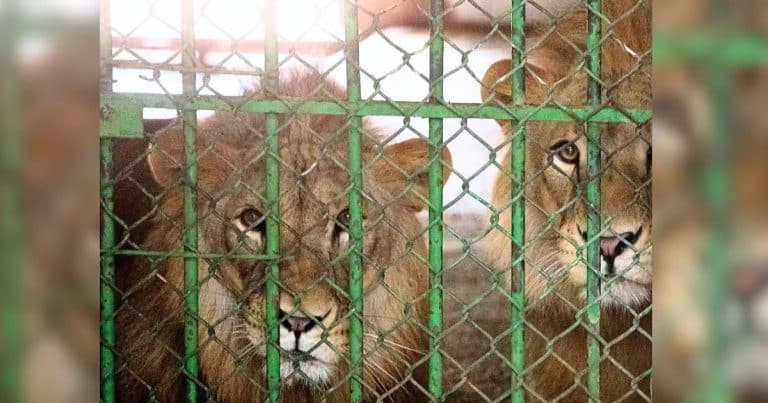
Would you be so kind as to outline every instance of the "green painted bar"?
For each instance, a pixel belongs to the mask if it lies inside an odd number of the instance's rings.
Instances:
[[[101,258],[101,279],[100,283],[101,303],[101,320],[100,324],[101,346],[101,398],[104,403],[115,401],[114,356],[113,351],[115,340],[115,328],[114,324],[115,302],[113,287],[114,283],[114,271],[115,267],[114,254],[109,252],[114,246],[114,222],[112,218],[114,203],[114,185],[111,177],[112,161],[112,139],[101,139],[101,146],[102,171],[101,188],[102,225],[101,238],[101,248],[104,254]]]
[[[436,105],[413,102],[360,101],[357,106],[341,102],[315,101],[303,101],[299,99],[288,99],[260,101],[251,100],[241,97],[221,97],[198,95],[188,102],[181,96],[172,96],[157,94],[129,93],[105,94],[105,105],[116,104],[129,107],[128,98],[137,101],[145,108],[159,108],[176,109],[180,104],[185,108],[196,110],[216,110],[231,109],[230,104],[237,104],[240,111],[262,113],[286,113],[293,112],[338,115],[369,116],[408,116],[430,118],[468,118],[506,120],[547,121],[591,121],[603,123],[620,122],[630,122],[643,123],[651,119],[651,110],[631,109],[619,110],[612,108],[605,108],[595,111],[595,107],[573,107],[566,110],[556,107],[529,106],[509,107],[491,105],[460,103],[448,103]],[[139,134],[132,133],[123,135],[127,137],[135,137]],[[136,125],[122,124],[127,127],[137,127]]]
[[[363,248],[362,209],[362,164],[361,157],[362,117],[349,115],[348,166],[350,179],[349,194],[349,273],[348,288],[350,303],[349,330],[350,392],[350,403],[362,402],[363,336],[363,291],[362,278],[363,274],[362,257]],[[359,63],[358,12],[356,2],[346,1],[345,6],[345,46],[347,93],[347,102],[355,107],[361,100],[361,91]]]
[[[600,401],[600,357],[601,353],[599,337],[600,331],[600,303],[599,298],[601,286],[601,272],[599,246],[599,239],[601,228],[601,200],[600,196],[601,182],[601,128],[598,122],[587,122],[587,160],[589,181],[586,186],[586,197],[588,205],[586,230],[587,234],[587,259],[586,326],[590,333],[587,343],[587,360],[588,368],[587,381],[590,400],[595,401]],[[602,32],[602,23],[599,13],[601,9],[601,0],[589,0],[587,49],[588,53],[587,67],[591,75],[587,89],[587,97],[590,104],[595,106],[600,105],[602,97],[600,83],[596,78],[601,77],[601,48],[600,43]]]
[[[266,122],[267,163],[265,197],[267,205],[266,252],[270,255],[278,255],[280,251],[280,202],[279,197],[280,189],[278,120],[276,115],[268,115]],[[280,378],[280,360],[278,308],[279,310],[279,285],[280,277],[278,259],[268,261],[265,294],[267,304],[266,315],[267,334],[266,361],[266,367],[268,395],[268,402],[279,402]]]
[[[22,228],[20,208],[22,152],[23,136],[22,129],[19,79],[18,56],[17,51],[19,42],[18,5],[16,1],[8,1],[6,9],[0,11],[3,17],[0,22],[0,69],[3,73],[2,95],[0,93],[0,277],[2,294],[0,300],[0,388],[0,400],[14,403],[22,401],[23,336],[22,305],[22,250],[23,246],[21,234]]]
[[[117,98],[112,97],[109,93],[102,93],[100,98],[100,132],[102,137],[125,138],[135,137],[144,138],[143,115],[143,105],[135,99],[117,96]],[[109,61],[106,60],[102,62],[102,69],[109,69]],[[109,84],[111,87],[111,78],[102,79],[102,84]]]
[[[265,199],[267,204],[266,239],[266,255],[278,255],[280,251],[280,180],[279,129],[278,115],[274,113],[267,113],[266,118],[266,144],[267,150]],[[278,403],[280,396],[280,384],[281,368],[279,325],[278,316],[280,292],[279,287],[280,276],[279,261],[274,259],[268,263],[265,288],[267,337],[266,356],[267,402]],[[276,25],[276,0],[268,0],[265,5],[264,12],[265,34],[265,73],[263,85],[272,95],[276,92],[279,77],[278,68],[277,36]]]
[[[429,332],[429,382],[428,387],[433,401],[443,401],[443,379],[442,356],[440,349],[443,330],[443,280],[442,276],[443,266],[443,202],[441,153],[443,146],[443,118],[429,118],[429,204],[428,208],[429,284],[428,300],[429,304],[428,326]],[[443,90],[444,60],[443,20],[444,6],[443,0],[432,0],[430,7],[430,69],[429,73],[430,83],[430,104],[438,104],[444,102]]]
[[[198,256],[193,256],[183,257],[184,265],[184,296],[186,309],[184,325],[184,368],[187,379],[187,398],[190,403],[197,403],[198,393],[199,359],[198,355],[199,345],[199,301]],[[197,160],[196,137],[197,126],[196,111],[183,108],[182,114],[185,143],[185,161],[186,165],[184,195],[184,231],[183,240],[184,252],[193,253],[198,250],[197,196]],[[194,21],[193,1],[182,2],[182,64],[190,70],[182,75],[183,93],[189,97],[196,92],[196,74],[192,70],[195,66]]]
[[[525,264],[524,259],[525,251],[523,247],[525,240],[525,202],[524,193],[526,149],[525,130],[525,121],[513,121],[511,126],[514,132],[511,143],[512,163],[511,169],[512,209],[512,219],[511,238],[513,255],[511,260],[512,264],[511,315],[511,356],[512,372],[510,400],[514,403],[522,403],[525,399],[524,379],[525,359],[524,328],[525,286]],[[511,21],[512,63],[514,70],[512,76],[512,106],[517,107],[525,105],[525,65],[526,61],[524,28],[525,22],[525,10],[526,0],[512,0],[510,17]]]
[[[107,138],[101,138],[101,152],[102,176],[100,185],[102,216],[101,238],[100,285],[100,342],[101,399],[102,403],[115,403],[116,397],[114,370],[114,355],[115,335],[114,316],[115,312],[114,283],[115,260],[112,251],[115,244],[115,234],[114,221],[112,217],[114,205],[114,185],[111,177],[112,165],[112,140]],[[112,56],[110,0],[100,0],[100,89],[102,98],[112,90],[112,69],[111,64]],[[102,119],[104,119],[104,108],[102,104]],[[102,126],[100,135],[106,134]]]
[[[717,56],[707,59],[707,73],[708,88],[711,106],[708,158],[701,177],[703,188],[701,192],[706,207],[710,225],[707,236],[709,245],[705,250],[707,264],[703,287],[706,304],[708,337],[705,354],[705,369],[700,391],[699,401],[707,403],[730,403],[734,398],[723,363],[727,360],[729,339],[725,325],[728,318],[727,309],[729,297],[729,276],[732,265],[731,217],[731,188],[729,184],[729,160],[731,152],[729,123],[730,106],[732,99],[729,69],[725,62],[717,53],[712,53]],[[726,20],[732,15],[728,2],[721,0],[712,0],[710,3],[713,22],[712,28],[714,35],[712,45],[724,49],[729,46],[725,34],[728,29]]]
[[[763,66],[768,64],[768,41],[758,34],[721,32],[714,34],[710,32],[699,32],[682,35],[675,35],[662,32],[658,33],[654,32],[653,49],[653,59],[654,65],[663,65],[676,62],[705,61],[709,62],[714,54],[718,55],[719,63],[726,68],[757,66]],[[722,43],[727,43],[727,46],[718,46]]]

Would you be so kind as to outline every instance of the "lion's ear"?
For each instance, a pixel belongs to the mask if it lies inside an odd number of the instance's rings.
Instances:
[[[429,186],[429,143],[423,139],[412,139],[403,142],[394,144],[385,148],[381,157],[375,162],[373,167],[378,182],[386,188],[391,194],[399,199],[402,204],[415,211],[422,211],[427,205]],[[452,158],[448,148],[444,147],[441,152],[440,161],[442,168],[442,185],[446,182],[450,176],[452,165]]]
[[[510,58],[494,62],[484,74],[481,87],[481,94],[483,102],[497,102],[503,104],[511,104],[513,95],[512,84],[512,62]],[[540,104],[548,101],[550,87],[559,77],[564,75],[560,68],[555,69],[547,66],[558,66],[557,62],[543,65],[530,61],[526,64],[525,81],[525,104]]]
[[[185,161],[184,154],[182,128],[180,124],[176,124],[159,131],[153,140],[149,145],[147,160],[150,170],[154,179],[164,188],[166,188],[180,181],[183,175],[184,161]]]
[[[181,122],[165,128],[157,132],[149,146],[147,161],[153,178],[164,188],[182,184],[187,165],[185,155],[184,138]],[[198,185],[205,190],[211,190],[225,181],[227,176],[233,172],[232,168],[240,156],[239,152],[231,146],[220,141],[213,141],[206,136],[198,134],[197,141],[197,167]]]
[[[483,101],[496,100],[501,103],[506,104],[511,103],[512,91],[512,87],[509,76],[511,69],[511,59],[506,59],[495,62],[485,73],[482,80],[481,91],[481,96]]]

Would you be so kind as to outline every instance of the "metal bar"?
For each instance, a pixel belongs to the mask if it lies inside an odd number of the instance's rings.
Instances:
[[[513,252],[511,274],[512,283],[511,294],[511,347],[512,379],[510,400],[514,403],[522,403],[525,398],[524,382],[525,356],[524,332],[525,280],[524,248],[525,238],[525,160],[526,154],[525,121],[513,121],[511,126],[514,133],[511,144],[512,162],[511,171],[512,207],[511,248]],[[512,64],[514,69],[512,76],[512,105],[518,107],[525,104],[525,65],[526,61],[524,28],[525,20],[525,8],[526,0],[512,0],[511,19]]]
[[[731,67],[763,66],[768,63],[768,42],[757,34],[724,32],[713,33],[709,32],[697,32],[684,35],[664,33],[656,34],[654,31],[654,37],[652,53],[654,66],[676,62],[700,60],[709,62],[714,54],[718,55],[719,63],[724,67],[733,68]],[[727,43],[726,47],[716,47],[722,43]]]
[[[599,234],[601,230],[601,200],[600,196],[601,184],[601,128],[598,122],[587,122],[587,151],[588,181],[586,185],[586,199],[588,206],[586,231],[589,242],[586,246],[587,259],[586,326],[589,333],[587,342],[588,390],[591,401],[600,401],[600,304],[599,297],[601,285],[599,242]],[[588,103],[594,107],[599,107],[602,100],[600,80],[601,74],[601,44],[602,26],[600,13],[601,9],[601,0],[589,0],[587,51],[587,67],[589,74],[587,90]]]
[[[732,391],[722,364],[726,360],[728,337],[723,323],[727,323],[728,288],[731,263],[731,227],[729,222],[730,202],[729,169],[728,165],[730,149],[729,133],[730,107],[731,102],[729,70],[719,52],[714,52],[707,62],[707,77],[711,102],[711,109],[708,157],[708,163],[702,172],[703,186],[702,190],[709,219],[707,258],[709,265],[706,271],[705,290],[708,318],[708,339],[705,359],[706,369],[699,390],[701,394],[699,401],[709,403],[722,402],[727,403],[733,400]],[[713,24],[713,46],[730,47],[725,36],[728,29],[727,22],[731,15],[728,2],[721,0],[710,1]]]
[[[278,128],[278,114],[269,112],[266,116],[266,130],[265,137],[267,150],[266,163],[266,176],[265,199],[267,204],[266,249],[266,255],[278,255],[280,251],[280,164]],[[267,337],[266,355],[267,401],[274,403],[279,402],[280,382],[280,343],[278,314],[279,306],[279,287],[280,273],[278,259],[268,262],[265,288]],[[267,93],[276,96],[279,78],[278,71],[278,61],[276,19],[276,0],[268,0],[265,5],[264,11],[265,37],[265,59],[263,85]]]
[[[22,126],[20,100],[18,57],[17,53],[19,40],[18,5],[17,1],[8,1],[6,9],[0,12],[4,17],[0,20],[0,71],[4,71],[0,108],[0,274],[2,295],[0,299],[0,400],[14,403],[22,400],[21,377],[23,362],[22,290],[21,264],[23,243],[20,234],[22,226],[20,222],[20,184],[22,148]]]
[[[101,348],[101,398],[103,402],[115,402],[114,357],[113,351],[115,340],[114,313],[114,271],[115,265],[114,254],[108,252],[101,258],[101,319],[100,326]],[[112,139],[102,139],[101,144],[102,173],[101,186],[102,221],[101,245],[102,251],[112,250],[114,243],[114,221],[112,217],[114,205],[114,185],[111,177],[112,161]]]
[[[362,402],[363,339],[363,326],[362,317],[363,313],[362,256],[363,231],[362,226],[362,163],[361,158],[362,120],[361,116],[349,116],[348,167],[350,179],[349,194],[349,281],[348,288],[350,303],[349,330],[350,392],[350,403]],[[359,65],[358,15],[357,4],[351,0],[346,0],[345,5],[345,37],[346,47],[345,51],[347,88],[347,102],[355,107],[361,101],[361,89]]]
[[[409,102],[361,101],[355,106],[342,102],[314,101],[304,101],[297,99],[266,100],[260,101],[248,100],[242,97],[219,97],[200,95],[187,102],[180,96],[171,96],[156,94],[123,93],[103,95],[105,106],[114,104],[124,107],[131,103],[136,104],[135,108],[160,108],[175,109],[180,106],[186,109],[199,110],[214,110],[229,109],[233,105],[238,105],[238,110],[245,112],[264,113],[300,113],[359,116],[408,116],[430,118],[468,118],[506,120],[547,121],[589,121],[603,123],[643,123],[649,121],[652,115],[651,110],[604,108],[596,111],[594,107],[576,107],[570,108],[527,106],[504,106],[458,103],[449,103],[433,105],[420,102]],[[129,134],[119,137],[137,137],[143,134]],[[134,124],[123,124],[119,127],[138,127]],[[118,123],[121,116],[117,115],[113,119]]]
[[[114,283],[114,271],[115,265],[114,254],[109,252],[115,247],[115,233],[113,216],[114,202],[114,184],[111,177],[112,171],[112,140],[107,138],[101,138],[101,146],[102,176],[100,185],[102,212],[101,245],[102,257],[100,269],[100,298],[101,308],[100,332],[101,346],[100,350],[101,390],[101,402],[106,403],[114,403],[116,399],[114,372],[114,355],[115,335],[114,316],[115,312]],[[100,0],[100,90],[103,95],[112,91],[112,72],[111,61],[112,57],[110,0]]]
[[[184,291],[185,299],[184,344],[185,350],[184,367],[187,378],[187,398],[190,403],[197,402],[199,367],[198,349],[199,345],[199,290],[198,267],[199,257],[195,256],[184,257]],[[196,144],[197,128],[196,110],[182,109],[183,132],[185,141],[185,157],[184,216],[184,233],[183,240],[184,252],[193,253],[198,250],[197,194],[197,148]],[[194,2],[185,0],[182,4],[182,65],[189,70],[182,74],[183,93],[185,97],[193,96],[196,91],[196,75],[192,70],[196,64],[194,29]]]
[[[442,166],[441,158],[443,145],[443,118],[429,118],[429,204],[428,208],[429,220],[428,230],[429,248],[429,290],[428,294],[429,310],[428,322],[429,336],[429,389],[433,401],[443,401],[443,379],[442,356],[440,350],[440,343],[443,331],[443,280],[442,276],[443,266],[443,217]],[[430,7],[430,69],[429,73],[430,93],[430,104],[440,104],[444,102],[443,86],[444,64],[443,16],[444,0],[432,0]]]

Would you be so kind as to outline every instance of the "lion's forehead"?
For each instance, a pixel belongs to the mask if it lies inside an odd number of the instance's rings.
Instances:
[[[649,108],[651,104],[652,75],[649,66],[645,65],[638,70],[628,75],[622,75],[614,77],[604,77],[603,98],[610,101],[611,106],[626,108]],[[552,94],[558,105],[581,106],[587,102],[587,93],[588,77],[585,72],[580,70],[569,77],[563,82],[551,86]]]
[[[651,143],[650,123],[637,124],[633,123],[606,123],[601,125],[600,147],[606,157],[612,157],[623,151],[631,152],[638,151],[644,151]],[[553,145],[563,140],[575,141],[581,147],[586,147],[586,125],[582,123],[564,122],[559,123],[541,122],[529,124],[528,132],[529,136],[528,147],[528,154],[545,153],[550,153]],[[643,156],[637,155],[640,162],[644,161]]]
[[[637,125],[632,123],[621,123],[619,124],[606,124],[602,132],[601,141],[601,149],[605,154],[607,158],[619,158],[633,160],[638,163],[645,164],[645,151],[651,144],[651,138],[648,124]]]

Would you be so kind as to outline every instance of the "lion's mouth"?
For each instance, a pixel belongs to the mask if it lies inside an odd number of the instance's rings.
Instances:
[[[323,361],[319,360],[310,353],[304,351],[296,350],[290,351],[283,351],[282,356],[290,361],[303,362],[316,361],[321,362]]]
[[[624,276],[619,276],[602,281],[603,287],[607,287],[608,291],[612,286],[632,286],[637,287],[650,288],[650,284],[643,283]]]
[[[624,277],[618,277],[608,281],[604,281],[601,285],[601,298],[604,304],[614,305],[615,304],[630,306],[641,306],[645,304],[649,301],[651,293],[651,285],[632,280]]]
[[[285,380],[288,384],[298,381],[311,384],[323,384],[332,376],[335,370],[335,365],[318,358],[310,353],[298,350],[282,351],[281,355],[283,359],[281,361],[281,378]]]

